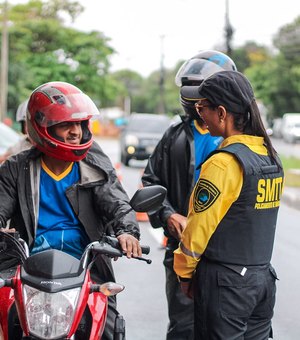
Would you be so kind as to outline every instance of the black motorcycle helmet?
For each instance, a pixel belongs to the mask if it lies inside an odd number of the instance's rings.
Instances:
[[[182,64],[175,77],[175,81],[176,85],[180,87],[185,86],[193,86],[200,85],[203,80],[215,73],[226,70],[232,70],[237,71],[236,66],[232,59],[225,54],[221,52],[213,50],[205,50],[200,52]],[[183,99],[180,95],[180,101],[183,108],[185,112],[191,120],[197,119],[198,120],[200,119],[197,113],[194,105],[196,101]]]

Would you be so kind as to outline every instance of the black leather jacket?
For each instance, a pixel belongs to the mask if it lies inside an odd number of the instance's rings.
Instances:
[[[144,186],[158,184],[167,188],[167,196],[160,210],[157,211],[149,216],[152,227],[156,228],[163,227],[166,235],[173,244],[178,244],[177,240],[169,235],[166,225],[167,218],[173,213],[178,213],[187,217],[189,200],[194,184],[194,170],[195,164],[194,153],[194,141],[193,132],[188,117],[184,116],[180,118],[182,121],[173,125],[167,130],[153,153],[149,159],[142,178],[142,182]]]
[[[74,211],[84,228],[91,241],[98,240],[104,231],[106,223],[113,220],[115,216],[129,208],[129,199],[118,179],[110,160],[104,153],[98,144],[94,142],[85,159],[79,162],[80,176],[80,181],[67,189],[66,194]],[[4,227],[11,218],[10,227],[14,227],[19,231],[22,238],[32,247],[37,227],[38,216],[39,196],[40,165],[41,153],[34,147],[9,158],[0,167],[0,226]],[[140,235],[138,224],[133,211],[116,220],[112,227],[116,236],[127,232],[139,239]],[[114,280],[110,259],[104,257],[98,261],[98,267],[100,277],[106,280]]]

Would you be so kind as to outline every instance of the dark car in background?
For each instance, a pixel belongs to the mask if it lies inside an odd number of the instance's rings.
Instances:
[[[170,125],[172,121],[168,116],[159,114],[135,113],[130,115],[127,123],[121,134],[120,140],[121,162],[128,167],[130,159],[143,160],[148,159],[148,158],[154,150],[157,144],[166,130]]]

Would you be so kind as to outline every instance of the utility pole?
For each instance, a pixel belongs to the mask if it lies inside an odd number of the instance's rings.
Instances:
[[[130,116],[131,112],[131,99],[130,95],[129,95],[125,97],[124,102],[124,113],[126,117]]]
[[[158,113],[160,114],[164,114],[165,112],[165,78],[164,59],[164,35],[162,35],[160,36],[161,42],[161,50],[160,69],[159,89],[160,91],[160,99],[158,109]]]
[[[228,56],[231,56],[232,52],[231,42],[233,37],[234,31],[234,30],[230,23],[229,16],[229,0],[226,0],[226,4],[225,21],[225,30],[226,48],[226,52]]]
[[[3,3],[2,24],[2,29],[1,52],[1,62],[0,85],[0,121],[3,121],[5,117],[7,112],[7,102],[8,74],[8,28],[7,5],[7,1],[5,0],[4,5]]]

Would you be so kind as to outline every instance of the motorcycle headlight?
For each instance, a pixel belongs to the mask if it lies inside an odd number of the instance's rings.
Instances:
[[[26,314],[26,318],[29,330],[31,334],[40,338],[41,339],[54,339],[61,338],[67,335],[72,324],[77,304],[80,291],[80,287],[55,293],[48,293],[38,290],[27,285],[23,285],[23,294]]]

